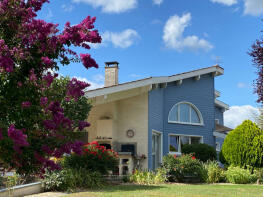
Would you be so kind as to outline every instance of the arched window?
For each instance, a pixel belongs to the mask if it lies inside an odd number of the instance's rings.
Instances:
[[[169,113],[168,120],[169,123],[179,123],[184,124],[199,125],[203,125],[203,119],[201,114],[197,107],[191,103],[187,102],[179,102],[173,106]]]

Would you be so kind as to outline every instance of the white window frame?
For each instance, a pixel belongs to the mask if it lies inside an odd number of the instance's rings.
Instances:
[[[219,124],[219,122],[220,124],[219,119],[215,119],[215,124]]]
[[[168,123],[185,124],[190,125],[194,125],[203,126],[204,124],[203,118],[201,113],[197,107],[193,104],[189,102],[183,101],[181,102],[180,102],[174,105],[169,112],[168,117]],[[191,120],[191,110],[194,109],[197,113],[198,116],[200,120],[200,123],[183,122],[180,121],[180,107],[178,107],[178,112],[177,117],[178,115],[178,121],[170,120],[170,115],[172,111],[175,107],[180,106],[182,104],[186,104],[190,105],[189,118],[190,122]]]
[[[200,142],[201,144],[204,143],[203,140],[203,136],[197,135],[193,135],[177,134],[171,133],[167,136],[169,137],[168,140],[168,146],[169,154],[174,154],[179,155],[183,154],[181,152],[181,143],[180,136],[185,137],[189,137],[189,144],[191,144],[191,137],[199,137],[201,138]],[[170,149],[170,137],[173,136],[177,136],[175,137],[179,136],[179,139],[178,152],[171,152]]]
[[[153,129],[152,131],[152,135],[155,134],[160,135],[160,141],[161,139],[160,147],[161,145],[160,149],[161,147],[160,154],[160,161],[158,162],[162,163],[163,157],[163,132],[158,131]],[[153,153],[152,154],[153,156]]]
[[[221,151],[221,147],[219,142],[216,142],[216,151],[219,152]]]

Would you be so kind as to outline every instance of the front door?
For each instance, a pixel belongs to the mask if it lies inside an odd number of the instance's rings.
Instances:
[[[161,164],[161,134],[156,132],[153,132],[152,135],[152,159],[153,169],[154,169],[158,168]]]

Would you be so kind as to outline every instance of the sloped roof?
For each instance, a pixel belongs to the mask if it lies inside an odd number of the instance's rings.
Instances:
[[[223,125],[217,124],[215,126],[215,131],[223,134],[227,134],[228,132],[234,130],[230,128]]]
[[[205,75],[203,74],[215,73],[215,77],[223,74],[224,73],[224,69],[218,65],[213,66],[182,73],[169,76],[157,77],[151,77],[138,80],[124,83],[107,87],[100,88],[92,90],[87,91],[85,94],[87,97],[91,98],[108,94],[114,93],[131,89],[150,85],[154,84],[165,83],[176,81],[180,81],[181,80],[198,76]]]

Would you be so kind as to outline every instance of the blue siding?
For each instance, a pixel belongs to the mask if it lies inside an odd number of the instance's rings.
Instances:
[[[206,75],[202,75],[200,80],[197,81],[192,78],[190,79],[185,79],[181,85],[177,85],[174,83],[169,83],[166,88],[153,90],[149,92],[149,150],[148,160],[149,165],[149,169],[152,169],[152,160],[151,156],[152,154],[151,150],[152,132],[153,129],[163,132],[163,155],[165,155],[169,152],[168,145],[169,147],[168,136],[170,134],[198,135],[203,136],[203,142],[215,147],[215,139],[213,135],[215,115],[214,96],[214,77],[208,74]],[[186,101],[194,104],[200,111],[203,117],[204,122],[204,126],[198,126],[178,124],[168,123],[168,115],[171,108],[177,103],[182,101]]]
[[[152,169],[152,130],[156,130],[160,132],[164,131],[163,130],[164,117],[163,114],[164,94],[164,89],[156,89],[149,92],[148,101],[149,109],[148,113],[149,113],[148,129],[149,127],[148,138],[148,168],[151,169]]]
[[[221,108],[215,107],[215,119],[219,119],[219,124],[224,125],[223,114],[223,110]]]

